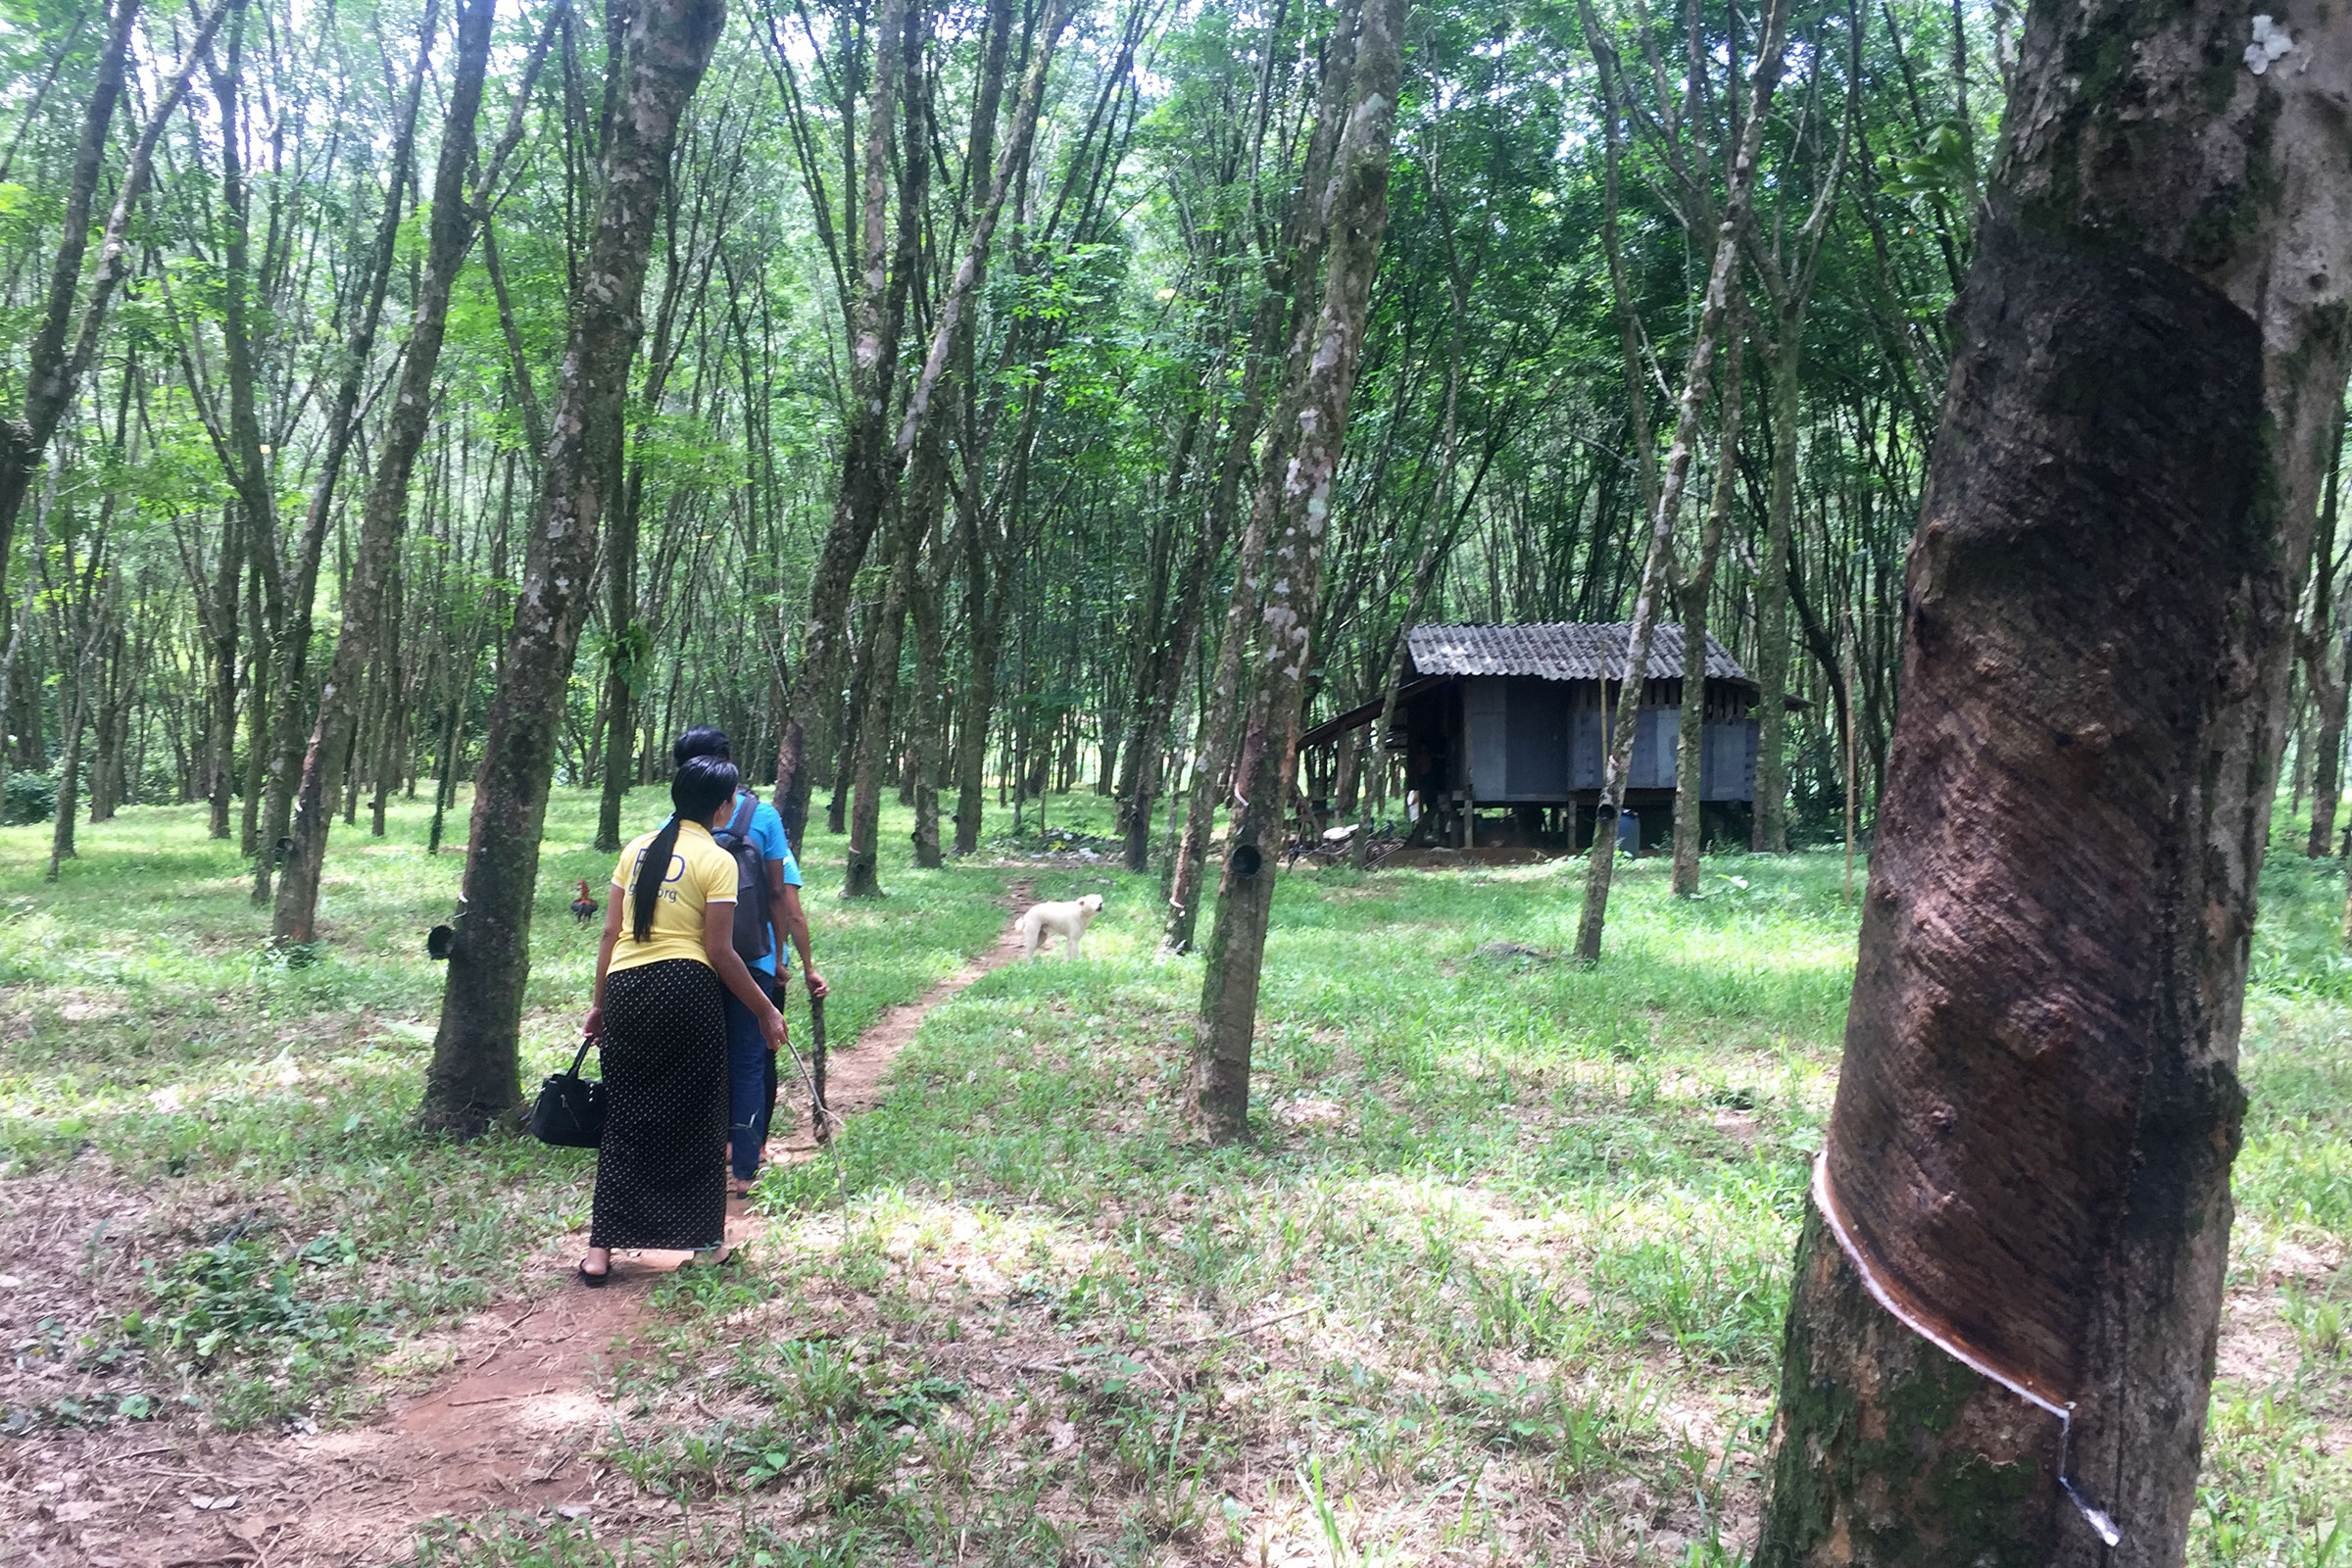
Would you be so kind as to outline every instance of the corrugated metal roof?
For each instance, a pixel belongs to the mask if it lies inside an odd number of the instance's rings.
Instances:
[[[1515,624],[1425,624],[1412,627],[1407,644],[1413,668],[1418,675],[1520,675],[1561,680],[1624,678],[1630,623],[1554,623]],[[1662,620],[1654,629],[1646,673],[1653,678],[1677,678],[1683,674],[1683,629],[1679,623]],[[1707,639],[1705,673],[1711,678],[1749,682],[1749,678],[1711,633]]]

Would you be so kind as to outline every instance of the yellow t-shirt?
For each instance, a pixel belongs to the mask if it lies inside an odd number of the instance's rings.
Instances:
[[[716,846],[707,826],[692,821],[681,824],[666,879],[661,889],[646,942],[635,941],[634,886],[640,861],[658,834],[646,833],[625,848],[612,875],[612,896],[622,910],[622,925],[607,973],[683,957],[709,965],[704,939],[706,906],[711,904],[734,904],[737,892],[737,863]]]

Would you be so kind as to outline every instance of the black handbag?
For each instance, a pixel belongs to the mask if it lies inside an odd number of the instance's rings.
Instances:
[[[599,1148],[606,1120],[605,1085],[579,1076],[586,1054],[596,1041],[584,1039],[569,1070],[545,1078],[530,1118],[529,1133],[546,1144],[565,1148]]]

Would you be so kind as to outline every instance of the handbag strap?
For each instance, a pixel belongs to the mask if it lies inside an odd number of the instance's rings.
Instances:
[[[581,1067],[590,1049],[598,1044],[597,1037],[584,1035],[580,1047],[566,1075],[573,1078],[579,1077]]]

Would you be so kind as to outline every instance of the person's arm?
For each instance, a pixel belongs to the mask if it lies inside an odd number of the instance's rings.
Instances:
[[[733,945],[734,903],[730,901],[705,903],[704,939],[706,955],[723,984],[760,1020],[762,1034],[772,1052],[784,1043],[787,1037],[784,1016],[760,985]]]
[[[768,862],[772,889],[777,895],[773,906],[779,909],[788,935],[799,956],[802,973],[811,996],[820,1000],[829,994],[829,985],[814,967],[810,954],[809,926],[801,900],[799,887],[783,884],[781,878],[781,862]]]
[[[600,1038],[603,1031],[603,1004],[609,967],[622,926],[623,912],[623,894],[620,888],[611,887],[607,903],[607,915],[596,965],[592,990],[592,1004],[583,1026],[584,1035]]]

